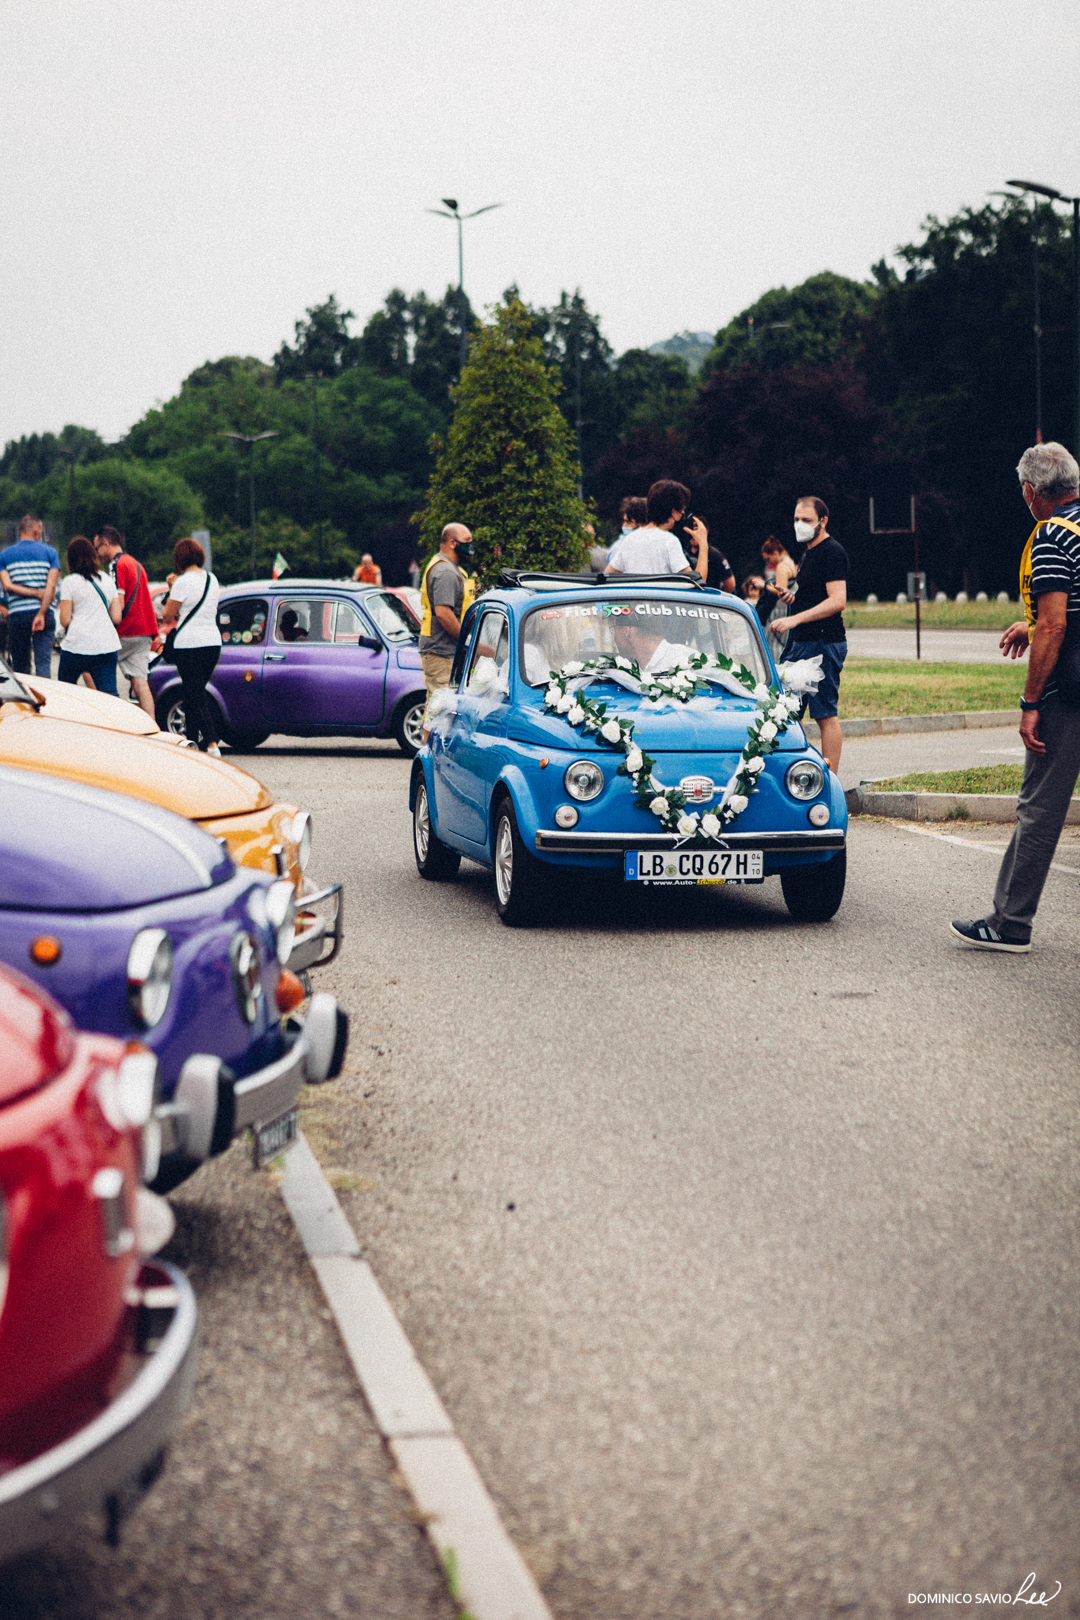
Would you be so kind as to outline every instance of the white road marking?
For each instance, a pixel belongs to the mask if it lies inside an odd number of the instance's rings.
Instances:
[[[964,838],[951,834],[938,833],[926,828],[908,823],[899,823],[902,830],[920,836],[925,836],[956,845],[996,853],[1003,853],[1008,844],[986,843]],[[1053,871],[1064,872],[1080,877],[1080,868],[1054,861],[1049,868]]]
[[[368,1262],[361,1260],[356,1235],[303,1134],[288,1152],[280,1190],[318,1278],[378,1428],[388,1443],[453,1587],[452,1594],[476,1620],[553,1620],[532,1576],[505,1529],[494,1504]]]
[[[1027,750],[1022,746],[1017,747],[1004,747],[996,749],[986,748],[979,751],[983,754],[1000,756],[1005,755],[1023,758]]]

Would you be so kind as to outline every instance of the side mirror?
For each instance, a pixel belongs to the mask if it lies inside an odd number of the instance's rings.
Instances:
[[[359,637],[358,646],[373,651],[382,651],[382,643],[377,637]]]

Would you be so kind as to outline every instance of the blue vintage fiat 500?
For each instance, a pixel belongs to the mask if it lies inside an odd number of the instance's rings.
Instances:
[[[506,572],[464,620],[449,688],[435,695],[428,708],[429,739],[413,763],[410,792],[416,864],[425,879],[453,878],[462,855],[493,869],[498,913],[510,926],[532,920],[553,868],[588,868],[617,873],[634,884],[755,884],[778,875],[788,909],[798,920],[821,921],[836,914],[845,884],[847,811],[842,785],[797,722],[805,693],[820,674],[812,660],[776,669],[755,615],[744,603],[683,576],[612,579]]]

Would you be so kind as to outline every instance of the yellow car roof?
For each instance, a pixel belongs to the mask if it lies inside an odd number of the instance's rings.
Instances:
[[[143,736],[103,728],[100,724],[75,724],[13,702],[0,707],[0,763],[109,789],[159,805],[192,820],[248,813],[273,805],[272,795],[258,780],[229,763],[188,748],[161,746],[159,733]]]

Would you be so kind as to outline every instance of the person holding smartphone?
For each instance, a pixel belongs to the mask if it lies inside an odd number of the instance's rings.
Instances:
[[[605,571],[606,575],[631,574],[687,574],[693,572],[678,538],[672,531],[688,511],[691,497],[689,489],[674,480],[661,480],[652,485],[646,498],[647,520],[645,525],[620,538],[612,549]],[[697,572],[707,581],[709,565],[708,533],[700,519],[692,518],[687,530],[697,554]]]

